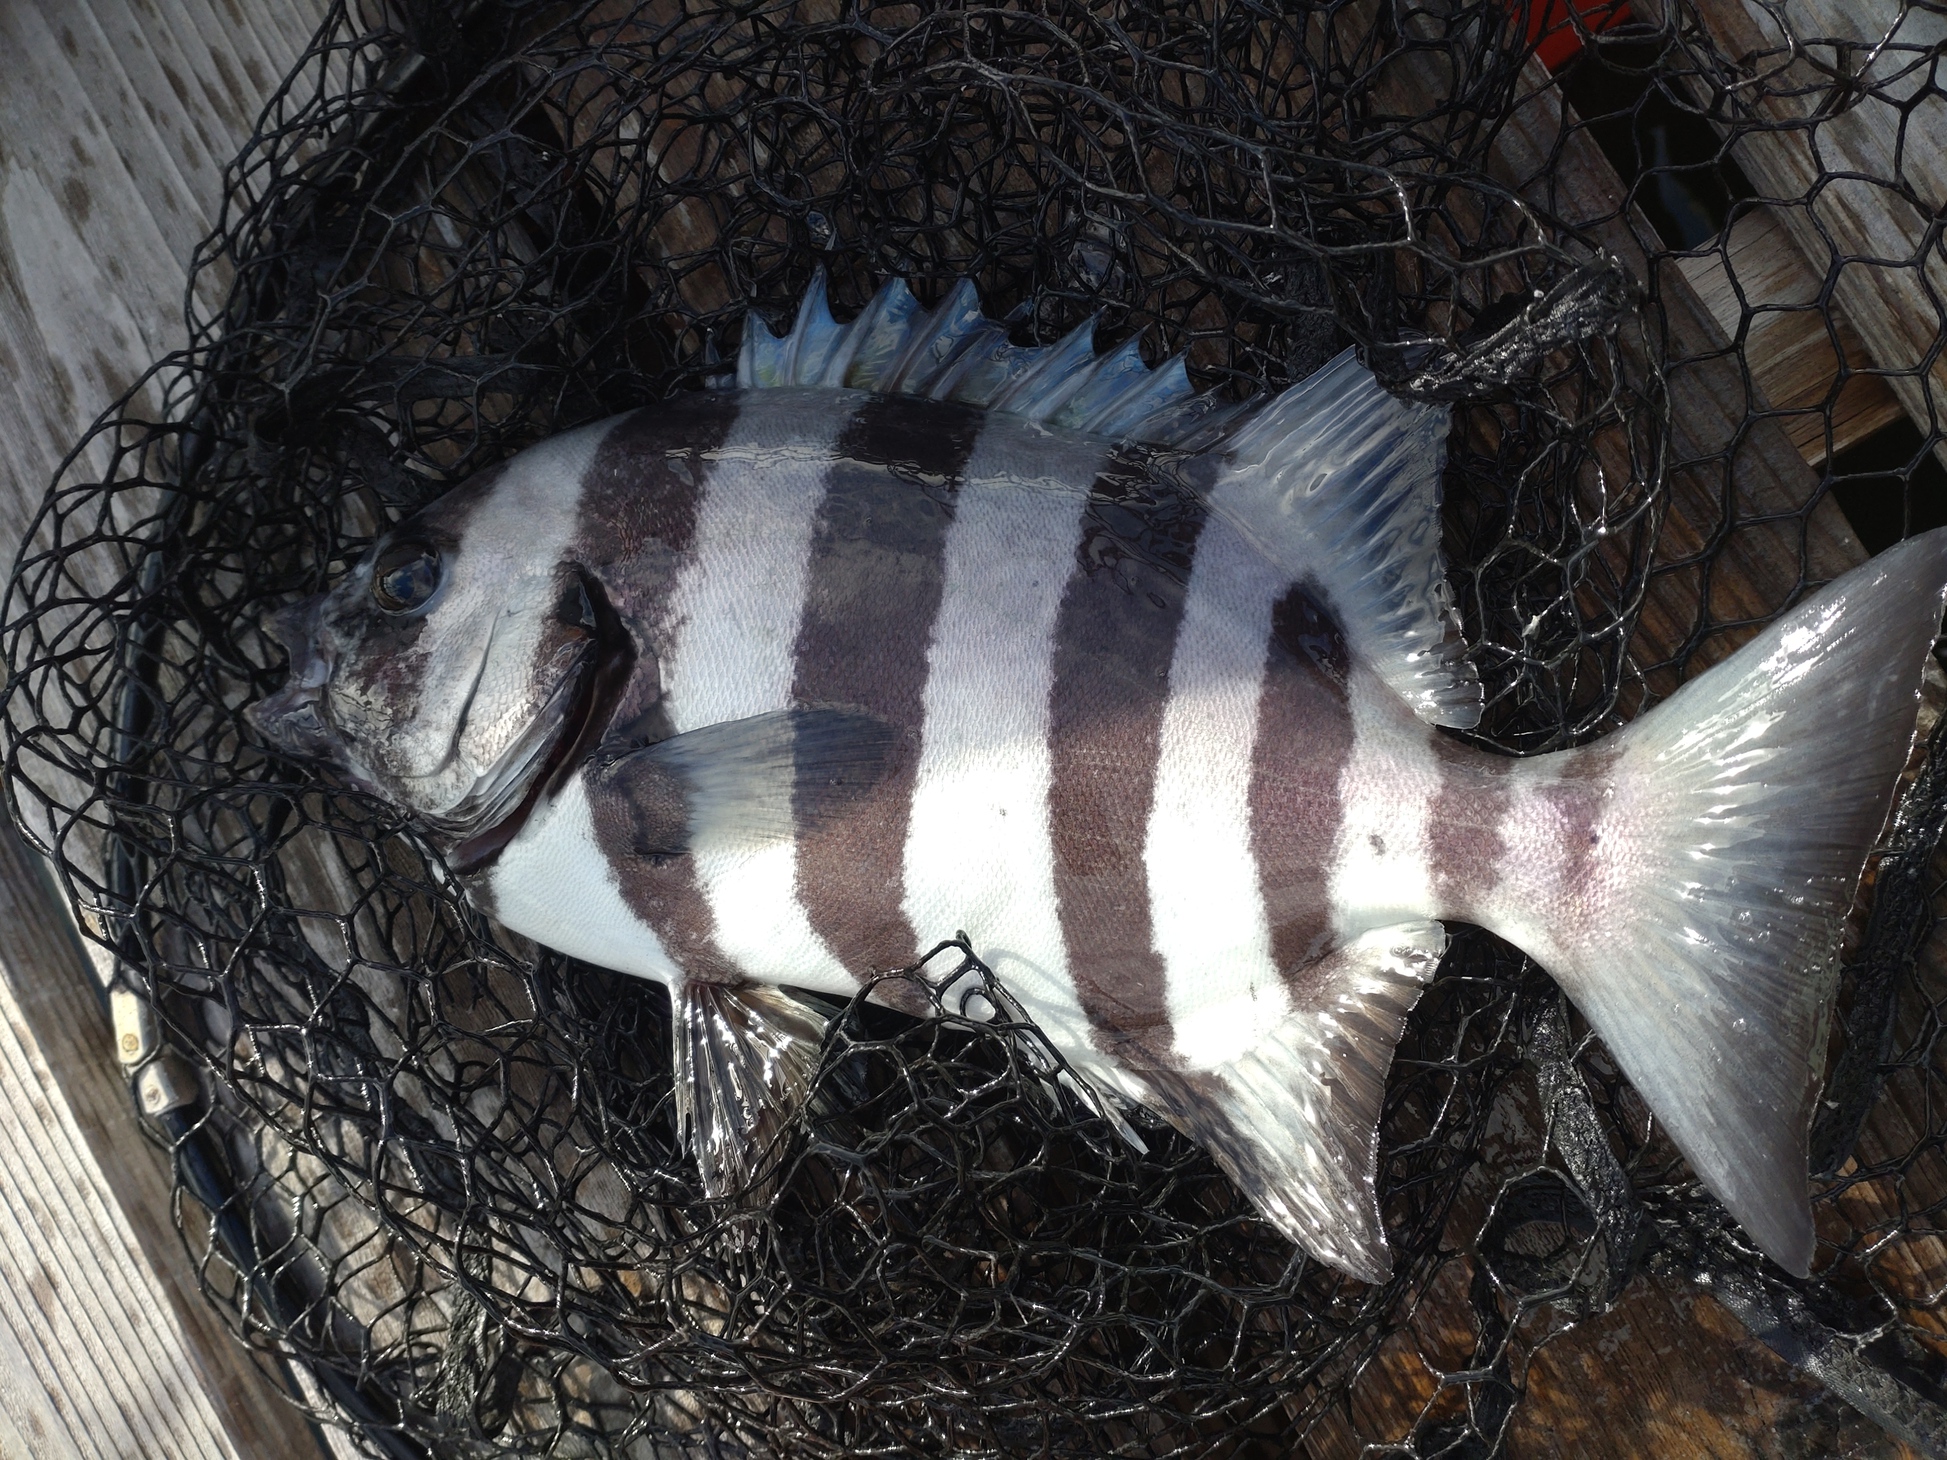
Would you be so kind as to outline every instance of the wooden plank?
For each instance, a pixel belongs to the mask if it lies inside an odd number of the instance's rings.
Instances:
[[[1661,316],[1661,355],[1636,331],[1624,330],[1618,344],[1634,377],[1661,376],[1669,393],[1671,424],[1664,514],[1653,552],[1659,569],[1649,582],[1631,646],[1637,663],[1652,667],[1651,687],[1660,694],[1674,690],[1677,678],[1653,668],[1680,655],[1693,673],[1725,656],[1796,598],[1808,584],[1833,579],[1866,555],[1835,503],[1819,497],[1821,481],[1787,434],[1767,397],[1749,381],[1712,313],[1661,248],[1648,222],[1626,204],[1627,192],[1598,144],[1564,101],[1551,75],[1531,57],[1510,110],[1497,124],[1488,164],[1495,180],[1569,223],[1628,268]],[[1452,93],[1451,60],[1436,51],[1406,49],[1382,62],[1380,94],[1408,127],[1440,96]],[[1628,482],[1636,470],[1619,432],[1599,432],[1592,443],[1594,462],[1610,483]],[[1445,139],[1432,135],[1424,145],[1443,149]]]
[[[1528,1370],[1528,1401],[1516,1414],[1509,1437],[1509,1454],[1524,1457],[1574,1457],[1578,1460],[1635,1460],[1639,1457],[1870,1456],[1877,1460],[1920,1460],[1914,1451],[1886,1437],[1879,1428],[1771,1352],[1711,1297],[1692,1285],[1652,1276],[1633,1284],[1621,1303],[1601,1320],[1562,1331],[1534,1354]]]
[[[7,947],[0,989],[0,1129],[0,1252],[6,1253],[5,1281],[0,1283],[0,1320],[16,1362],[24,1356],[29,1369],[7,1375],[10,1408],[41,1394],[40,1429],[64,1434],[77,1455],[242,1456],[177,1331],[177,1315],[86,1137],[64,1084],[90,1083],[121,1095],[113,1115],[124,1157],[160,1177],[157,1155],[140,1141],[113,1069],[107,1028],[78,946],[61,947],[56,911],[34,897],[32,869],[13,842],[0,898]],[[109,1073],[108,1081],[77,1082],[80,1061]],[[28,1408],[14,1410],[16,1425],[33,1426],[36,1412]],[[166,1201],[167,1183],[153,1180],[150,1196]],[[51,1039],[57,1027],[92,1038]],[[48,975],[67,974],[58,987]]]
[[[1819,301],[1823,280],[1812,269],[1773,208],[1744,212],[1709,251],[1673,260],[1726,339],[1738,345],[1759,389],[1772,408],[1791,413],[1781,424],[1806,461],[1817,466],[1905,416],[1898,397],[1883,376],[1875,374],[1872,360],[1852,323],[1835,310],[1830,327]]]
[[[318,1439],[300,1413],[273,1391],[197,1290],[195,1269],[171,1222],[166,1158],[138,1130],[89,966],[45,874],[10,836],[0,837],[0,1151],[9,1171],[0,1202],[0,1455],[316,1456]],[[92,418],[161,354],[185,342],[182,309],[189,257],[215,216],[224,168],[289,58],[274,59],[216,11],[174,9],[144,0],[35,1],[0,7],[0,213],[0,539],[12,552],[60,457]],[[323,11],[317,0],[274,0],[285,34],[310,33]]]
[[[1632,647],[1638,661],[1649,665],[1689,649],[1691,674],[1726,656],[1812,583],[1829,580],[1865,558],[1865,550],[1829,496],[1805,514],[1822,489],[1820,480],[1785,431],[1771,401],[1748,380],[1711,311],[1667,255],[1653,264],[1643,242],[1656,236],[1642,216],[1620,210],[1626,191],[1600,148],[1563,100],[1551,77],[1531,60],[1509,123],[1497,136],[1492,165],[1501,181],[1526,189],[1548,188],[1548,204],[1624,263],[1661,306],[1665,353],[1661,363],[1670,397],[1670,447],[1666,511],[1654,552],[1660,565],[1709,564],[1707,573],[1676,568],[1652,579]],[[1622,343],[1638,372],[1655,368],[1627,332]]]
[[[1947,203],[1947,98],[1930,82],[1938,49],[1947,42],[1947,16],[1892,0],[1797,0],[1784,12],[1797,39],[1788,41],[1766,0],[1706,0],[1691,11],[1721,54],[1761,72],[1755,118],[1779,128],[1742,131],[1731,152],[1752,182],[1768,197],[1786,203],[1776,213],[1858,334],[1867,352],[1922,433],[1942,433],[1935,452],[1947,463],[1947,357],[1939,351],[1947,326],[1941,302],[1947,295],[1947,264],[1933,230]],[[1642,0],[1642,16],[1659,23],[1670,13],[1669,0]],[[1750,106],[1747,94],[1733,91],[1731,108]]]
[[[1661,1276],[1644,1274],[1602,1317],[1579,1323],[1537,1313],[1514,1348],[1514,1377],[1524,1394],[1508,1425],[1505,1454],[1524,1460],[1773,1460],[1780,1456],[1871,1456],[1875,1460],[1919,1460],[1916,1455],[1770,1351],[1702,1289]],[[1472,1367],[1472,1330],[1454,1320],[1467,1313],[1466,1267],[1457,1261],[1443,1267],[1423,1298],[1414,1324],[1399,1333],[1362,1375],[1347,1414],[1328,1414],[1306,1438],[1305,1453],[1313,1460],[1359,1460],[1412,1431],[1417,1421],[1458,1421],[1465,1413],[1464,1390],[1442,1386],[1434,1367],[1449,1373]]]

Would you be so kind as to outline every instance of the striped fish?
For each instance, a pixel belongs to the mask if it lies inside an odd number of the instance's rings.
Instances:
[[[961,930],[1094,1093],[1151,1108],[1203,1143],[1277,1228],[1324,1261],[1367,1280],[1390,1270],[1375,1190],[1377,1128],[1392,1051],[1457,919],[1487,926],[1535,957],[1576,1001],[1704,1180],[1767,1253],[1802,1275],[1813,1253],[1806,1152],[1841,929],[1914,736],[1920,677],[1947,591],[1947,533],[1915,538],[1845,576],[1626,729],[1591,747],[1520,760],[1483,754],[1437,728],[1474,726],[1482,710],[1438,550],[1446,411],[1390,398],[1349,353],[1273,401],[1242,409],[1192,394],[1180,359],[1152,372],[1131,343],[1098,357],[1088,326],[1047,349],[1016,348],[963,283],[930,312],[895,282],[847,326],[834,322],[819,283],[782,337],[752,319],[733,388],[695,394],[556,437],[474,478],[387,533],[341,583],[275,617],[291,677],[251,713],[265,740],[415,812],[500,923],[573,956],[668,985],[677,1013],[678,1087],[708,1189],[734,1190],[813,1068],[822,1022],[785,987],[843,995]]]

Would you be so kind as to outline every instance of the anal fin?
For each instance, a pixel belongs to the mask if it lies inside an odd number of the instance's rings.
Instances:
[[[1392,1267],[1377,1202],[1378,1128],[1391,1061],[1408,1016],[1446,947],[1446,933],[1438,923],[1418,922],[1373,930],[1296,974],[1291,981],[1293,1011],[1247,1053],[1205,1072],[1144,1072],[1145,1103],[1207,1149],[1220,1167],[1282,1233],[1321,1260],[1367,1282],[1384,1281]]]

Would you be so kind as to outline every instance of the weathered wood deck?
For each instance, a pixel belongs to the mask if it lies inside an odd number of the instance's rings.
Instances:
[[[271,1388],[197,1291],[197,1275],[170,1220],[167,1158],[138,1130],[92,970],[45,870],[8,831],[0,842],[0,1456],[84,1460],[142,1456],[168,1460],[320,1456],[319,1434]],[[183,289],[192,250],[211,225],[226,165],[315,28],[322,5],[307,0],[5,0],[0,5],[0,395],[0,548],[9,561],[57,463],[97,413],[184,338]]]

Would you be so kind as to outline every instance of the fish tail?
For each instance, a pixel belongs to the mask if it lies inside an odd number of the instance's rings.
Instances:
[[[1947,528],[1908,540],[1842,577],[1619,733],[1591,747],[1527,764],[1529,814],[1546,815],[1559,842],[1553,897],[1517,885],[1504,890],[1502,917],[1483,918],[1541,961],[1581,1009],[1697,1173],[1765,1253],[1792,1273],[1806,1275],[1814,1250],[1807,1156],[1844,929],[1868,855],[1883,828],[1915,735],[1923,666],[1940,630],[1947,582]]]

